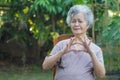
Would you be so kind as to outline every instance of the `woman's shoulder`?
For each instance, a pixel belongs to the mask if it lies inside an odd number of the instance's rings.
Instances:
[[[64,46],[71,40],[69,39],[65,39],[60,41],[55,45],[58,46]]]
[[[66,44],[71,40],[69,39],[65,39],[60,41],[56,44]]]
[[[101,50],[101,47],[98,45],[92,42],[91,43],[90,47],[93,49],[98,51]]]

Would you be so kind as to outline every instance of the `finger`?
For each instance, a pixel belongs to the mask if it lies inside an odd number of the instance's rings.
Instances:
[[[64,53],[67,53],[68,49],[68,43],[64,49]]]
[[[84,37],[85,42],[88,44],[89,38],[88,37]]]
[[[70,38],[70,40],[68,44],[67,45],[68,50],[70,47],[71,42],[72,44],[72,38]]]
[[[86,38],[84,36],[84,40],[86,43]]]
[[[66,53],[68,50],[68,45],[69,47],[68,43],[65,49]]]
[[[74,40],[74,37],[70,38],[70,40],[68,44],[68,48],[70,48]]]
[[[84,43],[84,41],[82,37],[80,35],[79,40]]]
[[[70,46],[72,44],[75,39],[73,36],[70,40]]]
[[[78,38],[76,37],[75,35],[74,40]]]
[[[82,38],[81,36],[80,38],[85,48],[89,47],[88,46],[87,41],[85,37]]]

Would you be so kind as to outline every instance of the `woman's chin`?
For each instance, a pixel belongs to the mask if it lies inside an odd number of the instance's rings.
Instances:
[[[87,33],[81,32],[74,32],[73,34],[77,36],[85,35]]]
[[[81,35],[83,33],[78,32],[80,33],[74,33],[74,35]]]
[[[74,32],[73,34],[78,35],[82,34],[82,32],[76,32],[78,31]]]

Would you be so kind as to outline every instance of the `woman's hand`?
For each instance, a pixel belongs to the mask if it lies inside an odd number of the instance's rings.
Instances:
[[[64,54],[70,51],[70,48],[73,43],[73,42],[75,39],[75,37],[71,37],[73,38],[70,38],[70,40],[68,44],[66,46],[63,51],[64,53]]]
[[[82,44],[85,48],[87,51],[88,52],[90,52],[91,51],[89,46],[90,46],[91,41],[86,37],[87,38],[83,37],[85,38],[79,37],[77,37],[80,42],[82,42]]]

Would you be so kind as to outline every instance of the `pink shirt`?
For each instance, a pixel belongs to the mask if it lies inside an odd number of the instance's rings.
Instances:
[[[64,68],[62,68],[58,66],[57,67],[57,71],[55,76],[55,80],[95,80],[95,77],[93,73],[93,66],[91,58],[89,54],[90,53],[88,53],[84,51],[74,52],[76,51],[72,51],[68,53],[63,55],[61,58],[61,63],[60,65]],[[59,42],[57,42],[59,43],[55,45],[50,54],[50,55],[54,55],[55,54],[59,51],[61,51],[66,45],[69,41],[71,39],[67,39]],[[96,45],[93,43],[91,43],[90,46],[91,50],[95,53],[98,58],[99,61],[104,65],[102,52],[101,48]]]

